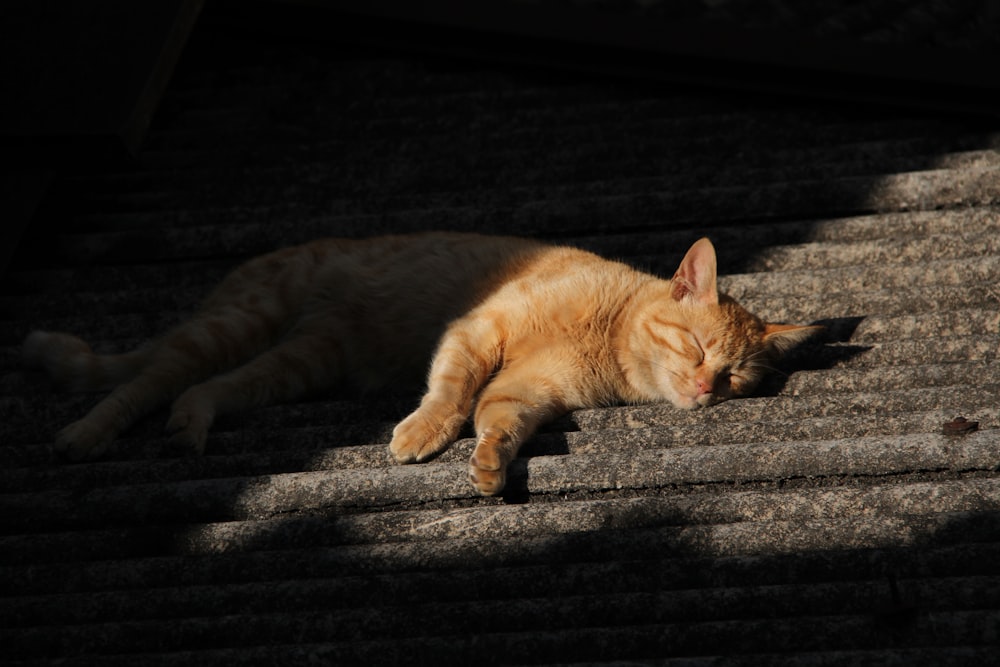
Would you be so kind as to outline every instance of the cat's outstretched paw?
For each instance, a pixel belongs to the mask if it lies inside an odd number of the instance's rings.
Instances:
[[[114,435],[96,426],[85,418],[70,424],[57,433],[54,444],[56,452],[74,461],[94,460],[102,457],[108,452],[114,440]]]
[[[168,442],[168,448],[171,452],[175,452],[179,455],[192,454],[203,455],[206,447],[208,430],[207,426],[203,428],[190,423],[182,426],[172,417],[168,422],[166,430],[170,435]]]
[[[473,454],[469,462],[469,480],[480,494],[489,496],[498,494],[502,491],[506,483],[506,471],[507,463],[501,455],[502,447],[502,436],[490,428],[481,435]]]
[[[188,391],[176,400],[171,410],[171,414],[166,425],[166,430],[170,435],[169,445],[170,449],[182,453],[194,453],[200,455],[204,453],[207,440],[208,432],[214,420],[214,412],[200,398]]]
[[[395,427],[392,440],[389,446],[390,451],[397,461],[401,463],[421,462],[446,449],[456,438],[466,417],[458,413],[455,407],[437,403],[428,403],[420,407]]]

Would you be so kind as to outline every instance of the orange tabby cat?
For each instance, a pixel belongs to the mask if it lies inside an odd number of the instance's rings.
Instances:
[[[539,424],[573,409],[623,402],[668,401],[682,408],[697,408],[748,392],[758,383],[771,356],[809,336],[816,327],[765,324],[728,297],[717,293],[715,250],[706,238],[692,245],[672,280],[664,280],[581,250],[522,239],[445,232],[358,240],[326,239],[268,254],[236,268],[207,298],[196,315],[151,344],[121,355],[95,355],[81,339],[62,333],[32,332],[22,348],[27,364],[44,368],[53,378],[76,390],[115,389],[83,418],[57,433],[56,448],[74,459],[97,458],[123,430],[160,405],[173,401],[167,428],[174,441],[202,453],[210,426],[218,415],[293,399],[347,380],[366,389],[421,376],[432,358],[425,394],[418,408],[395,428],[389,449],[399,462],[424,461],[448,447],[473,409],[478,442],[469,463],[470,480],[481,494],[495,494],[504,487],[506,467]]]

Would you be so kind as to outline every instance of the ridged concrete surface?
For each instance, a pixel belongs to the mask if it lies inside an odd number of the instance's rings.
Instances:
[[[882,109],[849,109],[370,53],[341,53],[307,45],[245,43],[215,24],[201,31],[158,116],[147,147],[135,168],[68,175],[51,194],[39,230],[18,250],[0,299],[0,645],[6,663],[24,665],[520,664],[831,665],[987,664],[1000,640],[1000,236],[1000,126]],[[366,396],[336,394],[225,419],[214,430],[203,458],[170,458],[159,413],[132,429],[107,461],[70,465],[53,457],[52,433],[88,410],[98,396],[61,394],[19,368],[18,342],[31,328],[70,329],[109,351],[129,347],[174,323],[225,270],[247,255],[323,235],[358,235],[432,228],[470,229],[551,237],[668,274],[692,239],[707,233],[719,246],[723,287],[766,318],[826,324],[826,337],[792,355],[756,396],[690,414],[658,404],[578,411],[544,428],[514,464],[505,498],[479,499],[464,478],[469,439],[427,465],[397,466],[385,451],[393,425],[419,398],[414,392]],[[958,415],[980,423],[977,431],[951,436],[942,429]]]

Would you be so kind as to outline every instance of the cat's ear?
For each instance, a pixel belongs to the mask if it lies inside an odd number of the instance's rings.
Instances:
[[[706,304],[718,304],[717,279],[716,280],[717,266],[715,249],[709,239],[703,238],[693,244],[686,254],[672,280],[672,297],[678,301],[689,298],[699,303]]]
[[[801,326],[797,325],[766,323],[763,338],[764,343],[778,353],[782,354],[817,333],[823,330],[824,326],[814,325]]]

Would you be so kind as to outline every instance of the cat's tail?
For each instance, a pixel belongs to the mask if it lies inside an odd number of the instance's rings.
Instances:
[[[148,349],[143,347],[123,354],[95,354],[86,342],[71,334],[55,332],[33,331],[26,338],[22,347],[22,357],[26,366],[43,370],[56,382],[72,391],[92,391],[112,388],[135,377],[148,357]]]

